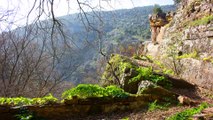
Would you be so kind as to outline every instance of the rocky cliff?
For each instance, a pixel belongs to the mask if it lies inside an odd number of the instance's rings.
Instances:
[[[157,39],[156,40],[160,44],[150,43],[152,42],[145,43],[145,47],[144,52],[147,55],[151,55],[157,60],[161,62],[165,66],[173,70],[177,76],[189,82],[199,86],[213,91],[213,9],[213,0],[182,0],[178,7],[177,11],[173,18],[169,23],[165,25],[163,24],[160,29],[158,34],[152,32],[152,37]],[[153,24],[150,25],[153,26]]]

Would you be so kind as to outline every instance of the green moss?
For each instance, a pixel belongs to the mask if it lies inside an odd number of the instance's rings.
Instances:
[[[153,63],[157,65],[160,69],[161,70],[155,70],[155,72],[159,73],[163,73],[169,75],[174,75],[174,71],[172,69],[168,69],[164,64],[159,61],[155,60],[153,60]]]
[[[213,57],[212,56],[208,56],[210,57],[203,58],[203,61],[207,62],[211,62],[213,65]]]
[[[103,74],[101,78],[103,83],[102,82],[103,86],[106,86],[112,84],[117,84],[116,81],[116,79],[114,75],[118,76],[118,77],[122,74],[126,72],[131,69],[136,69],[137,67],[136,65],[132,63],[132,62],[128,57],[122,56],[118,54],[113,54],[110,59],[108,64],[107,65]]]
[[[28,98],[21,97],[9,98],[2,98],[4,97],[0,98],[0,105],[7,105],[18,106],[27,105],[31,105],[33,103],[32,99]]]
[[[199,19],[198,19],[194,21],[189,22],[189,24],[187,25],[192,26],[206,25],[210,23],[212,20],[213,22],[213,15],[208,15],[210,16],[204,16],[203,18]]]
[[[161,76],[153,74],[152,68],[150,67],[140,67],[136,69],[138,73],[138,75],[132,78],[129,82],[129,83],[134,82],[140,81],[143,80],[148,80],[158,85],[160,85],[164,87],[169,89],[169,87],[170,89],[172,85],[170,81],[163,76]]]
[[[210,57],[203,58],[203,61],[207,61],[207,62],[212,60],[212,56],[208,56]]]
[[[36,118],[34,116],[33,113],[26,109],[22,108],[18,111],[20,112],[14,116],[19,120],[32,120]]]
[[[163,72],[162,73],[170,75],[174,75],[174,71],[171,69],[167,69],[164,65],[164,64],[157,60],[154,60],[153,57],[148,55],[149,56],[136,56],[136,55],[132,57],[135,59],[136,59],[144,61],[148,61],[153,63],[159,67],[161,69],[159,70],[155,70],[155,72],[159,73]]]
[[[133,55],[132,59],[133,58],[134,59],[146,61],[148,59],[144,56]]]
[[[153,57],[149,55],[144,56],[146,55],[139,56],[135,55],[131,58],[140,60],[144,61],[153,62]]]
[[[129,82],[130,83],[138,81],[145,80],[149,79],[152,74],[152,68],[144,67],[140,67],[135,70],[138,72],[138,75],[132,78]]]
[[[112,85],[105,88],[98,86],[100,85],[86,84],[80,84],[76,87],[66,91],[62,94],[62,98],[67,99],[72,99],[73,96],[77,96],[79,98],[86,99],[84,98],[95,97],[122,97],[120,98],[124,97],[128,97],[129,95],[129,93],[124,92],[124,90],[116,86]]]
[[[106,96],[105,90],[104,88],[97,85],[87,84],[80,84],[76,87],[71,89],[64,92],[63,91],[62,98],[68,99],[72,99],[72,96],[77,96],[81,98],[94,97],[101,97]]]
[[[198,54],[197,51],[195,51],[193,52],[188,54],[184,54],[180,56],[177,56],[177,59],[190,58],[196,58],[194,59],[198,58]]]
[[[59,100],[52,95],[53,94],[47,94],[49,95],[42,97],[44,98],[34,98],[32,99],[33,103],[34,104],[41,105],[46,104],[50,104],[55,103]]]
[[[111,86],[108,86],[105,88],[107,95],[108,96],[121,98],[125,98],[129,96],[130,94],[126,92],[122,89],[114,85],[109,85]]]
[[[120,120],[129,120],[129,117],[125,117]]]
[[[165,120],[188,120],[195,114],[199,113],[204,109],[208,107],[207,103],[202,103],[199,107],[188,109],[183,111],[171,116],[172,117],[170,117]]]
[[[176,73],[171,69],[164,68],[163,71],[164,74],[170,75],[174,75]]]
[[[1,97],[0,100],[0,105],[5,105],[16,106],[31,105],[42,105],[52,103],[54,103],[58,101],[58,99],[53,96],[51,95],[53,94],[48,94],[48,95],[41,98],[29,98],[21,97],[7,98]]]
[[[157,109],[163,110],[167,109],[170,104],[171,103],[168,103],[164,104],[166,103],[162,104],[158,103],[156,99],[154,102],[153,102],[148,105],[149,107],[148,106],[148,111],[153,111]]]
[[[127,77],[128,81],[126,81],[130,84],[135,83],[137,83],[142,80],[147,80],[151,81],[156,84],[162,85],[164,87],[166,86],[168,89],[168,86],[172,86],[169,84],[171,84],[165,77],[153,74],[153,71],[151,67],[140,67],[136,65],[127,57],[116,54],[111,57],[110,62],[109,60],[110,65],[107,65],[106,69],[102,77],[102,80],[105,82],[101,85],[105,86],[113,84],[117,84],[116,78],[113,75],[112,70],[114,70],[115,75],[119,78],[117,79],[122,79],[121,75],[122,76],[125,73],[130,73],[131,75]],[[158,65],[165,71],[162,72],[171,73],[172,73],[172,70],[168,70],[164,67],[162,63],[159,62],[154,60],[152,56],[142,56],[145,60],[153,62]],[[132,71],[134,72],[129,72]]]

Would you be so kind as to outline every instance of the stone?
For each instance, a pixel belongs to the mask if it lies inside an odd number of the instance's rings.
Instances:
[[[139,67],[134,63],[132,62],[130,58],[120,55],[116,54],[112,56],[109,61],[110,65],[108,64],[106,67],[105,71],[102,76],[102,84],[103,86],[107,86],[113,84],[115,84],[119,86],[125,90],[127,92],[132,93],[136,93],[137,91],[138,85],[138,81],[134,82],[130,82],[130,80],[138,75],[137,68]]]
[[[142,94],[147,94],[151,96],[149,97],[154,97],[160,101],[166,101],[166,99],[169,99],[173,101],[176,101],[176,96],[178,95],[162,87],[157,85],[152,82],[147,80],[144,80],[140,82],[139,85],[137,94],[141,95]]]
[[[190,97],[180,95],[178,98],[179,103],[183,104],[184,105],[195,105],[196,103],[196,102],[189,98]]]
[[[168,25],[163,33],[160,33],[162,30],[158,33],[157,30],[153,30],[152,34],[154,39],[153,41],[158,43],[157,45],[153,43],[146,43],[144,50],[146,55],[151,55],[155,59],[161,62],[165,66],[169,69],[173,69],[175,72],[174,62],[178,69],[176,74],[181,78],[190,83],[207,89],[213,91],[213,65],[212,60],[204,61],[205,58],[209,58],[213,57],[213,22],[211,21],[207,23],[203,23],[199,21],[200,19],[213,14],[213,9],[212,11],[213,6],[212,1],[208,1],[182,0],[181,3],[172,19]],[[195,52],[197,53],[197,58],[187,58],[175,59],[178,55],[178,51],[181,51],[183,55],[188,54]],[[194,22],[192,21],[200,22],[190,27],[189,23]],[[152,20],[149,25],[153,27],[152,29],[156,29],[154,25]],[[164,37],[158,37],[159,34]]]
[[[161,28],[170,22],[173,18],[173,16],[176,14],[173,12],[169,12],[167,13],[160,13],[149,15],[149,19],[151,30],[152,35],[151,36],[152,41],[154,44],[158,44],[160,40],[159,39],[162,39],[164,31],[165,31],[165,28]],[[159,38],[157,37],[159,36]],[[159,35],[160,34],[160,37]],[[158,39],[158,42],[157,40]]]

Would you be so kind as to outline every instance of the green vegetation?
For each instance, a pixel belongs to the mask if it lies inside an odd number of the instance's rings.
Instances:
[[[203,61],[207,62],[211,62],[213,65],[213,60],[212,56],[208,56],[210,57],[203,58]]]
[[[199,19],[198,19],[194,21],[189,22],[189,24],[187,25],[192,26],[196,26],[209,24],[212,20],[213,22],[213,15],[208,15],[210,16],[204,16],[203,18]]]
[[[181,1],[182,0],[173,0],[175,4],[179,4]]]
[[[129,117],[125,117],[120,120],[129,120]]]
[[[165,120],[189,120],[190,118],[191,117],[195,114],[199,113],[204,109],[208,107],[207,103],[202,103],[199,107],[188,109],[183,111],[171,116],[172,117],[170,117]]]
[[[109,62],[111,64],[107,64],[105,71],[102,76],[102,80],[105,80],[105,82],[111,82],[110,84],[116,84],[114,83],[118,84],[114,81],[112,81],[116,79],[115,76],[112,75],[112,73],[113,71],[116,76],[120,76],[120,74],[124,73],[129,70],[132,69],[136,68],[137,66],[132,63],[128,57],[122,56],[117,54],[113,54]],[[109,84],[110,83],[106,83],[108,86]]]
[[[153,111],[157,109],[159,109],[163,110],[167,109],[167,108],[170,104],[171,103],[163,104],[159,104],[156,99],[155,101],[149,104],[148,112],[149,111]]]
[[[105,89],[107,94],[107,96],[115,97],[124,98],[129,96],[131,94],[124,92],[124,90],[114,85],[109,85],[111,86],[107,86]]]
[[[15,98],[0,98],[0,105],[9,105],[16,106],[27,105],[31,105],[33,103],[32,99],[28,98],[21,97],[17,97]]]
[[[76,96],[83,99],[91,97],[107,97],[114,98],[112,97],[125,98],[131,95],[122,89],[114,85],[111,85],[104,88],[99,86],[100,85],[86,84],[80,84],[76,87],[66,91],[62,94],[62,98],[67,99],[72,99],[73,96]],[[31,105],[39,105],[52,104],[58,102],[58,99],[49,94],[50,95],[45,96],[41,98],[26,98],[22,97],[8,98],[1,97],[0,100],[0,105],[18,106]]]
[[[29,110],[23,108],[21,109],[20,109],[19,113],[16,115],[15,115],[18,120],[32,120],[34,116],[33,115]]]
[[[153,71],[151,67],[140,67],[135,70],[138,72],[138,75],[132,78],[129,82],[129,83],[143,80],[148,80],[158,85],[160,85],[164,87],[169,89],[169,88],[173,87],[172,86],[171,82],[167,79],[165,77],[153,74]]]
[[[53,94],[48,94],[50,95],[45,96],[42,98],[31,98],[33,99],[29,98],[19,97],[11,98],[7,98],[1,97],[0,100],[0,105],[7,105],[16,106],[31,105],[41,105],[54,103],[58,101],[58,99],[53,96],[51,95]]]
[[[132,78],[129,82],[129,83],[138,81],[150,79],[150,78],[152,75],[152,69],[147,67],[140,67],[135,70],[138,72],[138,75]]]
[[[42,98],[34,98],[32,99],[33,103],[34,104],[41,105],[46,104],[50,104],[55,103],[59,100],[56,98],[51,94],[50,94],[46,96],[45,96]]]
[[[68,99],[72,99],[72,96],[77,96],[82,98],[93,97],[101,97],[106,96],[105,89],[97,85],[87,84],[80,84],[76,87],[66,91],[62,94],[62,98]]]
[[[155,6],[154,4],[153,12],[154,14],[163,13],[163,11],[160,6],[156,4]]]
[[[193,52],[188,54],[184,54],[180,56],[177,56],[177,59],[189,58],[193,58],[197,59],[198,58],[198,54],[197,51],[195,51]]]
[[[155,64],[159,67],[160,67],[161,70],[155,70],[155,72],[158,72],[156,73],[161,72],[162,72],[162,73],[170,75],[174,75],[174,71],[171,69],[166,68],[164,65],[165,64],[163,64],[159,61],[153,59],[153,57],[149,55],[145,56],[140,56],[134,55],[133,58],[136,59],[140,60],[147,61],[151,62]]]
[[[76,96],[80,98],[98,97],[118,97],[122,98],[130,96],[129,95],[129,93],[124,92],[124,90],[118,87],[113,85],[109,86],[108,86],[105,88],[98,86],[100,85],[86,84],[80,84],[76,87],[66,91],[62,94],[62,98],[67,99],[72,99],[73,96]]]
[[[24,107],[20,108],[18,112],[15,116],[16,119],[19,120],[45,120],[47,119],[38,116],[34,113],[28,109]]]
[[[157,71],[154,72],[163,72],[165,74],[170,75],[174,75],[174,71],[171,69],[166,68],[164,65],[164,63],[163,65],[160,61],[154,60],[154,64],[158,65],[159,66],[161,70]]]
[[[133,55],[133,57],[131,58],[136,59],[146,61],[153,62],[153,57],[149,55],[143,55],[139,56],[137,55]]]

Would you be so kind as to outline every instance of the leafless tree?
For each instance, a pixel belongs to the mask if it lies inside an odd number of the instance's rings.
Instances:
[[[70,76],[76,69],[81,63],[74,61],[63,61],[64,55],[68,55],[68,52],[73,52],[73,45],[70,41],[70,35],[65,34],[63,23],[57,18],[56,18],[54,9],[55,1],[53,0],[34,0],[32,6],[28,12],[26,16],[26,22],[25,27],[16,28],[15,30],[11,30],[11,26],[14,26],[12,19],[10,18],[12,14],[17,14],[12,10],[0,10],[0,23],[7,22],[8,26],[2,27],[0,37],[0,88],[2,89],[0,92],[0,96],[10,97],[13,96],[22,96],[35,97],[42,96],[50,92],[53,92],[62,81]],[[94,31],[98,34],[102,34],[101,30],[94,22],[89,20],[88,17],[92,17],[99,20],[102,26],[101,16],[94,11],[95,9],[89,3],[89,1],[84,1],[76,0],[78,4],[80,13],[79,17],[82,23],[84,24],[86,31]],[[91,9],[93,14],[87,13],[84,9],[85,6]],[[30,21],[34,11],[37,15],[32,22]],[[43,21],[42,17],[46,16],[47,21]],[[99,40],[101,39],[101,35],[99,35]],[[76,60],[71,57],[70,60]]]
[[[77,53],[75,51],[75,45],[72,40],[72,35],[67,34],[66,31],[67,31],[61,19],[57,18],[55,14],[55,5],[61,1],[51,0],[31,0],[27,2],[33,3],[28,10],[24,19],[26,21],[23,27],[16,26],[17,28],[13,30],[13,26],[16,25],[12,18],[14,18],[18,11],[9,9],[5,10],[0,10],[0,23],[5,23],[6,21],[8,26],[1,27],[0,42],[0,88],[2,89],[0,92],[0,96],[4,96],[8,97],[13,96],[24,96],[35,97],[42,96],[50,92],[54,92],[54,90],[58,90],[58,85],[63,84],[62,81],[70,77],[72,74],[82,63],[75,59]],[[102,36],[105,34],[103,30],[103,23],[101,10],[105,9],[101,5],[101,0],[99,0],[99,4],[95,6],[90,4],[92,0],[76,0],[79,10],[78,18],[81,21],[85,28],[86,32],[94,32],[97,37],[97,41],[94,43],[86,42],[92,46],[102,55],[108,60],[109,59],[108,55],[104,53],[102,49],[103,40]],[[68,14],[71,9],[69,6],[74,1],[67,0],[68,10]],[[65,56],[67,57],[71,52],[70,61],[63,60]],[[87,12],[88,8],[91,12]],[[19,0],[19,2],[24,2],[21,0]],[[12,14],[14,17],[11,18]]]

